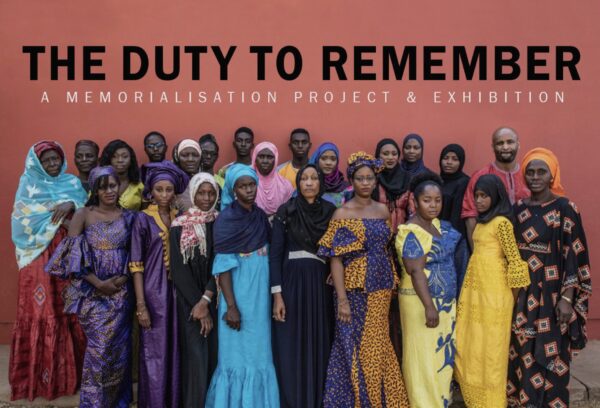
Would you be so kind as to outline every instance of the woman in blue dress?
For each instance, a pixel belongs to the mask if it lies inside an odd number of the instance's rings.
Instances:
[[[236,164],[228,168],[222,199],[222,211],[214,225],[214,250],[216,254],[211,273],[218,276],[221,291],[217,315],[224,321],[218,327],[218,363],[209,388],[206,406],[222,408],[231,407],[279,407],[279,395],[271,347],[271,335],[268,242],[271,229],[266,214],[255,203],[258,180],[256,172],[248,165]]]

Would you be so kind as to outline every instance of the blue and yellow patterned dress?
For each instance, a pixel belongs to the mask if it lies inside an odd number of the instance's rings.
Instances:
[[[439,325],[432,329],[426,326],[425,309],[414,289],[410,275],[404,270],[402,271],[399,295],[403,354],[402,371],[404,375],[411,407],[447,407],[451,401],[450,383],[452,379],[455,350],[456,298],[459,272],[463,267],[466,256],[466,247],[460,233],[453,229],[449,222],[434,219],[433,224],[439,232],[441,236],[434,236],[416,224],[399,225],[396,241],[396,248],[399,259],[418,259],[426,256],[425,274],[428,280],[429,292],[439,314]]]
[[[337,219],[330,222],[328,230],[320,241],[319,255],[330,257],[340,257],[344,267],[344,277],[351,313],[351,323],[337,321],[332,349],[329,361],[325,388],[324,407],[408,407],[408,400],[397,360],[393,358],[394,352],[389,335],[389,325],[388,316],[392,291],[397,283],[397,279],[389,246],[392,234],[389,224],[383,219]]]

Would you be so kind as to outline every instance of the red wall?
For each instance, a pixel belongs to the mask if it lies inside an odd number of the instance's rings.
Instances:
[[[242,124],[254,128],[258,141],[269,139],[277,143],[287,160],[286,141],[290,128],[302,126],[311,130],[314,145],[329,139],[338,142],[344,156],[360,148],[372,152],[379,137],[402,138],[407,132],[418,132],[426,139],[425,160],[435,170],[440,149],[448,142],[460,142],[467,150],[466,170],[470,172],[491,161],[490,135],[494,128],[504,124],[514,127],[521,135],[521,152],[542,144],[559,154],[567,194],[582,208],[594,268],[600,258],[600,217],[595,211],[600,191],[595,185],[599,168],[597,156],[600,125],[597,119],[600,71],[598,47],[600,3],[590,0],[568,3],[560,1],[530,2],[484,2],[382,1],[376,2],[318,1],[202,2],[194,1],[160,2],[113,0],[93,3],[66,1],[3,1],[0,5],[0,81],[0,128],[2,132],[3,170],[0,174],[0,259],[4,260],[0,290],[0,342],[8,342],[15,315],[18,276],[10,234],[10,212],[27,150],[35,142],[46,137],[62,142],[71,158],[75,141],[81,138],[95,139],[101,145],[116,137],[128,140],[141,152],[143,134],[154,129],[165,132],[171,145],[183,137],[196,137],[209,131],[217,135],[223,147],[219,165],[233,158],[230,142],[233,130]],[[582,81],[514,81],[510,82],[396,81],[321,81],[321,46],[337,44],[349,48],[356,45],[466,45],[513,45],[523,49],[529,45],[577,45],[583,58],[578,66]],[[184,57],[180,79],[165,83],[151,77],[128,83],[121,81],[120,48],[124,45],[140,45],[150,51],[156,45],[238,45],[227,81],[218,81],[218,67],[212,54],[202,56],[202,81],[190,81],[190,57]],[[235,91],[278,90],[278,104],[98,104],[65,104],[65,90]],[[62,69],[60,81],[50,81],[47,58],[40,63],[40,81],[29,81],[27,56],[20,51],[23,45],[106,45],[102,71],[108,73],[106,82],[82,82],[81,62],[77,62],[76,81],[67,81]],[[432,90],[565,91],[564,104],[433,104],[429,98]],[[247,52],[250,45],[272,45],[276,48],[290,44],[299,47],[304,58],[304,69],[299,79],[287,83],[275,75],[273,55],[268,58],[267,81],[255,81],[255,58]],[[392,98],[388,104],[295,104],[285,95],[295,91],[389,90]],[[596,296],[591,303],[591,336],[600,339],[600,302]],[[416,91],[417,103],[405,103],[405,93]],[[47,90],[52,101],[48,104],[40,104],[41,92]],[[373,72],[381,72],[377,61]]]

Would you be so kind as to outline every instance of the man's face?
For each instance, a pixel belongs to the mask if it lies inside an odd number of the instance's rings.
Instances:
[[[146,140],[144,148],[146,154],[151,162],[159,162],[165,159],[166,152],[167,150],[167,146],[164,140],[160,136],[156,135],[150,135]]]
[[[307,157],[310,149],[312,145],[307,134],[303,133],[294,133],[291,137],[289,147],[292,152],[293,156],[297,158],[303,158]]]
[[[503,163],[513,163],[516,158],[519,146],[518,139],[516,135],[511,132],[507,131],[494,135],[493,140],[493,147],[495,155],[496,161]]]
[[[236,135],[235,136],[233,144],[238,156],[245,157],[250,156],[253,146],[253,136],[250,134],[245,132],[241,132]]]
[[[201,157],[201,170],[209,170],[213,169],[216,162],[218,158],[218,152],[217,148],[213,142],[208,141],[201,144],[201,148],[202,152]]]

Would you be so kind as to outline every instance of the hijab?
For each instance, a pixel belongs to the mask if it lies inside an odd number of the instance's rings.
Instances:
[[[219,192],[219,188],[216,181],[213,176],[208,173],[201,172],[193,176],[189,183],[189,188],[190,198],[192,205],[187,211],[173,221],[172,226],[177,226],[182,227],[182,231],[179,245],[184,264],[194,257],[195,248],[199,248],[200,255],[206,256],[207,252],[206,239],[206,224],[214,221],[218,214],[215,208],[218,201]],[[203,211],[195,205],[195,196],[199,187],[204,183],[208,183],[212,186],[216,193],[215,200],[212,207],[207,211]]]
[[[526,172],[527,166],[532,160],[542,160],[548,167],[552,176],[552,180],[550,187],[551,192],[559,196],[565,196],[565,192],[563,187],[561,184],[560,167],[557,158],[553,152],[547,149],[538,147],[531,150],[525,154],[521,165],[521,169],[524,177]]]
[[[400,164],[403,170],[407,172],[410,178],[427,170],[423,160],[424,154],[424,142],[421,136],[417,134],[411,133],[406,136],[403,140],[402,148],[404,149],[407,143],[411,140],[416,140],[420,145],[422,149],[422,155],[420,159],[413,163],[411,163],[405,160],[403,152],[402,153],[402,157]]]
[[[466,232],[464,222],[461,218],[462,204],[465,192],[470,178],[462,171],[465,163],[465,152],[461,145],[455,144],[449,144],[441,150],[439,162],[440,170],[440,175],[443,181],[441,188],[443,199],[443,204],[440,216],[441,219],[450,221],[454,228],[463,234]],[[450,152],[454,152],[457,156],[460,164],[458,170],[453,174],[444,173],[442,167],[442,159]]]
[[[221,213],[215,222],[213,232],[215,252],[225,254],[250,253],[262,247],[268,242],[270,233],[270,226],[265,212],[254,204],[249,211],[241,206],[234,198],[234,187],[237,180],[244,176],[252,177],[259,184],[258,177],[254,169],[244,164],[236,163],[228,168],[226,175],[221,207]]]
[[[276,219],[282,222],[285,226],[287,237],[292,240],[304,250],[316,254],[318,247],[318,242],[327,230],[329,222],[336,210],[336,206],[326,200],[321,198],[324,192],[324,177],[316,165],[311,163],[299,170],[296,176],[296,184],[297,186],[296,195],[285,204],[280,207],[276,214]],[[307,201],[301,193],[300,184],[303,173],[309,168],[314,168],[317,172],[320,184],[320,190],[315,200],[312,204]]]
[[[344,180],[344,175],[339,169],[340,156],[338,147],[334,143],[326,142],[319,146],[310,158],[309,163],[319,166],[319,160],[322,154],[327,151],[333,151],[337,160],[336,168],[329,174],[324,176],[323,184],[324,192],[333,193],[339,193],[344,191],[349,186],[348,182]]]
[[[481,175],[475,184],[474,193],[479,190],[483,192],[491,198],[491,204],[489,209],[485,213],[477,215],[477,222],[482,223],[487,223],[498,216],[503,216],[512,221],[513,216],[512,206],[508,197],[505,186],[499,177],[493,174]]]
[[[25,267],[37,258],[48,246],[54,237],[61,223],[53,224],[51,220],[53,207],[70,201],[74,203],[75,208],[82,208],[87,198],[87,195],[78,177],[66,173],[67,165],[63,150],[57,142],[44,141],[34,145],[29,149],[25,163],[25,169],[20,179],[11,216],[12,238],[16,248],[16,257],[19,268]],[[38,158],[47,150],[55,150],[63,159],[59,174],[54,177],[47,174]]]
[[[143,195],[145,199],[150,200],[153,187],[157,182],[165,180],[171,182],[174,187],[175,194],[180,194],[185,190],[188,183],[188,175],[170,161],[165,160],[160,162],[151,162],[143,165],[141,171],[141,175],[144,185]]]
[[[274,214],[280,206],[290,198],[294,190],[290,182],[278,173],[277,169],[278,159],[278,150],[275,145],[269,142],[261,142],[254,148],[252,156],[252,168],[256,171],[259,181],[256,199],[256,205],[265,211],[269,215]],[[273,168],[269,174],[265,176],[258,171],[255,161],[260,152],[265,149],[269,150],[275,157],[275,162]]]
[[[382,171],[378,176],[378,184],[385,190],[387,201],[395,201],[408,190],[409,176],[401,167],[400,163],[398,163],[391,169],[384,167]],[[393,139],[387,138],[383,139],[377,144],[374,157],[379,158],[382,148],[387,145],[393,145],[398,152],[399,157],[401,154],[401,150],[398,145]],[[374,190],[374,199],[379,201],[379,190],[378,188]]]

